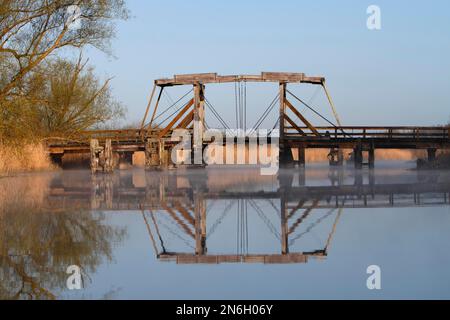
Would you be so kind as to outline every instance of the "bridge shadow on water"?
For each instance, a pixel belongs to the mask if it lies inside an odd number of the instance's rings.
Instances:
[[[450,199],[450,174],[443,172],[399,171],[397,176],[395,171],[352,170],[335,168],[324,170],[285,169],[273,176],[262,176],[257,169],[209,169],[203,170],[181,170],[145,173],[140,170],[125,171],[110,175],[98,175],[86,177],[87,173],[65,171],[52,181],[48,196],[51,206],[61,209],[66,207],[109,212],[141,212],[155,256],[160,260],[172,260],[178,263],[306,263],[310,258],[319,259],[325,258],[342,214],[347,209],[396,208],[449,205]],[[254,242],[250,237],[256,233],[269,235],[273,241],[267,253],[267,247],[249,248],[249,243]],[[303,240],[317,230],[321,233],[321,240],[316,245],[302,249]],[[166,238],[172,238],[169,246]]]

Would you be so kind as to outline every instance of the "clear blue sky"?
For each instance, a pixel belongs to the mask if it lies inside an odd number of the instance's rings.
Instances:
[[[90,49],[87,54],[101,76],[113,76],[114,95],[128,107],[128,122],[136,121],[142,118],[153,80],[181,73],[214,72],[221,74],[234,74],[259,73],[263,71],[290,71],[325,76],[343,123],[349,125],[430,125],[446,123],[450,118],[450,1],[440,1],[270,1],[258,0],[246,1],[193,1],[179,0],[159,1],[129,0],[128,5],[133,18],[117,25],[117,37],[112,44],[115,59]],[[276,92],[276,88],[254,85],[249,90],[249,123],[256,119]],[[234,120],[234,94],[230,87],[221,91],[217,87],[210,90],[213,102],[228,121]],[[366,9],[371,3],[381,7],[382,30],[372,32],[366,28]],[[322,96],[318,94],[312,103],[327,116],[331,114]],[[308,101],[314,91],[298,88],[291,88]],[[182,92],[175,90],[169,94],[174,99]]]

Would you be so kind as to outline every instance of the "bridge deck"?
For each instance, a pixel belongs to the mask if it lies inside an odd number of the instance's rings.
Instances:
[[[450,148],[450,127],[383,127],[344,126],[340,127],[316,127],[318,135],[306,127],[285,127],[286,131],[280,141],[289,145],[296,146],[300,145],[306,148],[352,148],[356,145],[370,145],[374,148],[395,149],[425,149],[430,148],[443,149]],[[80,153],[89,152],[89,139],[97,139],[101,142],[110,139],[115,151],[144,151],[146,138],[157,138],[159,130],[144,131],[137,129],[127,129],[125,130],[94,130],[81,132],[78,136],[67,140],[48,140],[48,147],[49,153]],[[170,140],[171,131],[161,139]],[[224,137],[227,132],[223,131]],[[301,134],[298,129],[302,130]]]

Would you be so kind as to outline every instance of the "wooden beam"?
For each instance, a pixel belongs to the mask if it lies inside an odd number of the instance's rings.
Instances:
[[[212,81],[216,81],[217,73],[198,73],[196,74],[191,74],[175,75],[174,78],[175,82],[199,82],[206,81],[210,82]]]
[[[333,113],[338,125],[339,126],[341,127],[342,125],[339,117],[332,99],[327,88],[324,80],[322,83],[322,86],[324,90]]]
[[[292,125],[293,128],[297,130],[297,131],[303,135],[305,134],[303,130],[299,127],[297,125],[289,116],[285,114],[284,117],[287,122]]]
[[[301,113],[286,99],[285,98],[285,103],[294,114],[311,130],[316,136],[320,136],[319,132],[317,130]]]
[[[194,115],[194,110],[191,110],[186,116],[183,120],[181,120],[179,124],[176,128],[178,129],[183,128],[187,128],[188,125],[193,121]]]
[[[302,73],[298,73],[278,72],[262,72],[261,75],[264,81],[275,81],[294,82],[300,82],[303,80],[304,74]]]
[[[192,98],[186,105],[174,118],[168,125],[168,126],[163,129],[159,134],[158,137],[160,138],[166,135],[175,124],[187,111],[194,103],[194,99]]]
[[[281,250],[282,254],[288,254],[289,252],[289,244],[288,237],[289,239],[288,224],[287,211],[286,204],[286,200],[284,196],[280,196],[280,211],[281,217],[280,215],[281,229]]]
[[[179,202],[175,202],[174,206],[193,227],[195,224],[195,220],[191,215]]]
[[[275,82],[298,83],[321,84],[326,78],[314,76],[316,77],[307,76],[303,73],[277,72],[263,72],[258,75],[219,75],[216,73],[206,73],[192,74],[176,75],[172,78],[155,79],[155,84],[162,87],[167,86],[192,85],[199,83],[205,84],[212,83],[243,82],[241,81],[250,82]]]
[[[312,211],[314,209],[315,209],[320,200],[316,199],[317,200],[314,200],[312,205],[310,206],[312,207],[307,208],[302,215],[291,227],[288,232],[288,234],[292,234],[295,230]]]
[[[147,116],[151,105],[156,88],[156,83],[153,87],[148,104],[146,108],[146,109],[143,120],[142,119],[141,128],[140,127],[141,131],[144,127]]]
[[[181,220],[171,208],[167,206],[165,202],[161,202],[161,204],[162,208],[168,212],[172,217],[181,227],[188,235],[195,239],[195,236],[191,229]]]
[[[288,217],[286,218],[290,219],[298,210],[302,208],[306,201],[304,200],[300,200],[298,204],[292,209],[288,215]]]
[[[149,124],[149,128],[151,129],[152,124],[156,114],[159,104],[159,103],[161,99],[162,93],[164,89],[165,88],[161,87],[160,90],[155,106],[150,123]]]
[[[194,164],[201,165],[203,162],[203,139],[205,127],[205,111],[204,107],[205,101],[204,93],[205,85],[198,83],[194,84],[194,106],[193,137],[192,142],[193,160]]]
[[[279,133],[280,137],[280,141],[284,140],[285,123],[286,105],[285,103],[286,99],[286,83],[282,82],[280,82],[279,87],[279,128],[280,132]]]

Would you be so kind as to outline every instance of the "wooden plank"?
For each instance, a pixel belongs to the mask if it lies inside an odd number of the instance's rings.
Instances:
[[[302,80],[301,82],[303,83],[318,84],[322,84],[325,80],[325,78],[321,77],[315,77],[305,76]]]
[[[278,72],[262,72],[261,74],[262,78],[266,81],[279,81],[296,82],[300,82],[303,80],[304,74],[302,73],[298,73]]]
[[[194,116],[194,110],[191,110],[186,116],[183,120],[181,120],[179,124],[176,128],[178,129],[182,128],[186,128],[193,120]]]
[[[194,103],[194,98],[192,98],[187,104],[174,118],[168,125],[168,126],[161,131],[158,136],[160,138],[166,135],[175,124],[187,111]]]
[[[218,258],[218,263],[238,263],[242,261],[242,257],[239,255],[219,255]]]
[[[199,82],[204,84],[209,83],[222,83],[242,81],[255,82],[286,82],[303,83],[320,84],[324,81],[324,77],[311,77],[307,76],[303,73],[281,72],[263,72],[259,75],[219,75],[216,73],[208,73],[186,74],[175,75],[173,78],[164,78],[155,80],[155,85],[163,87],[163,86],[184,85],[194,84]]]
[[[163,79],[159,79],[155,80],[155,85],[158,86],[168,86],[173,85],[175,81],[174,80],[173,78],[167,78]]]
[[[248,82],[255,81],[264,81],[264,79],[262,75],[243,75],[239,76],[239,79],[243,81],[250,81]]]
[[[297,263],[306,263],[307,261],[307,256],[302,254],[284,254],[282,255],[267,255],[265,258],[264,263],[269,264],[278,264]]]
[[[298,118],[317,136],[320,136],[319,132],[316,129],[298,110],[286,99],[285,98],[285,103]]]
[[[143,129],[148,113],[151,105],[156,88],[156,85],[154,85],[152,89],[148,104],[146,108],[146,109],[141,125],[141,129]]]
[[[224,76],[217,76],[216,80],[217,80],[218,83],[234,82],[238,81],[239,77],[240,76],[234,75],[228,75]]]
[[[197,82],[208,81],[208,82],[212,81],[216,81],[217,73],[198,73],[196,74],[189,74],[175,75],[174,78],[175,82]]]

